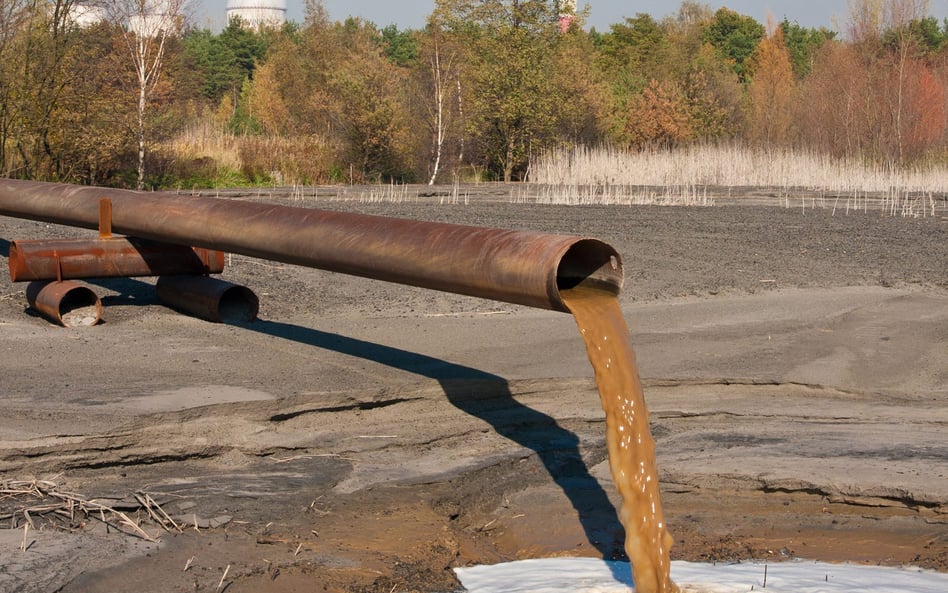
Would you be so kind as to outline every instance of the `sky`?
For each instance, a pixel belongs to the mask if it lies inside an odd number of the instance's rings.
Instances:
[[[845,29],[848,0],[732,0],[723,2],[706,0],[702,2],[715,9],[725,6],[766,24],[769,13],[778,21],[786,17],[806,27],[825,27],[835,30]],[[357,16],[381,26],[395,24],[401,29],[422,27],[434,6],[433,0],[322,0],[333,20],[342,20],[349,16]],[[608,31],[610,25],[641,12],[660,18],[676,12],[681,2],[653,0],[586,0],[591,10],[588,24],[600,31]],[[225,22],[227,0],[192,0],[196,25],[219,30]],[[286,0],[288,20],[303,21],[303,0]],[[930,0],[930,14],[940,19],[948,18],[948,0]],[[585,1],[579,0],[577,4],[581,7]]]

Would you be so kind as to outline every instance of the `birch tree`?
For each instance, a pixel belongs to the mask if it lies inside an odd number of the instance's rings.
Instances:
[[[137,104],[136,135],[138,148],[137,171],[137,189],[144,189],[147,130],[146,114],[150,99],[159,82],[165,63],[167,43],[171,37],[177,35],[183,28],[185,0],[106,0],[110,3],[107,8],[113,22],[122,27],[122,38],[127,49],[136,85]]]
[[[431,132],[431,161],[428,185],[434,185],[441,170],[446,146],[449,142],[449,133],[456,130],[455,121],[461,114],[460,93],[461,85],[458,67],[460,59],[458,48],[446,38],[437,23],[431,21],[421,49],[422,59],[419,64],[422,92],[431,97],[424,102],[424,119]]]

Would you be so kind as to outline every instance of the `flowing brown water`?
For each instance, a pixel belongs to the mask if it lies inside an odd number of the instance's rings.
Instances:
[[[606,418],[608,454],[612,476],[622,499],[619,516],[626,532],[625,549],[632,565],[633,577],[637,593],[673,593],[679,590],[671,580],[669,551],[673,541],[665,525],[660,495],[653,440],[649,427],[649,420],[629,332],[615,295],[599,290],[581,287],[563,291],[562,299],[576,320],[594,370]]]

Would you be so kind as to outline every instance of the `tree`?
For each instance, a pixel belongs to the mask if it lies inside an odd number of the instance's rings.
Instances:
[[[352,181],[404,180],[410,178],[410,168],[405,155],[411,154],[406,93],[407,70],[396,65],[385,55],[378,31],[374,26],[359,19],[349,19],[341,23],[330,23],[320,3],[311,4],[306,26],[298,35],[281,37],[272,47],[266,62],[256,70],[249,101],[254,117],[268,133],[301,138],[310,144],[319,143],[337,171],[347,171]]]
[[[611,25],[610,32],[600,36],[599,49],[602,67],[606,69],[629,69],[645,74],[658,74],[657,70],[660,65],[660,52],[666,48],[669,41],[665,29],[648,14],[639,13],[633,18],[626,18],[623,23]]]
[[[20,52],[16,51],[18,38],[26,28],[25,24],[31,15],[30,6],[24,1],[6,1],[0,2],[0,170],[5,176],[11,174],[11,165],[7,150],[8,141],[14,132],[15,121],[14,90],[18,76],[16,67]]]
[[[165,63],[167,45],[170,38],[179,33],[183,25],[183,6],[186,0],[109,0],[108,10],[113,22],[122,27],[122,38],[127,49],[136,84],[137,107],[136,135],[138,147],[137,176],[136,188],[140,190],[144,188],[146,135],[146,113],[150,97],[158,86]]]
[[[413,65],[419,58],[419,45],[418,32],[411,30],[405,30],[399,31],[396,25],[388,25],[382,29],[380,33],[385,55],[394,63],[403,67],[408,67]]]
[[[792,108],[795,97],[795,82],[789,53],[784,43],[782,28],[776,28],[771,35],[762,41],[749,60],[748,72],[752,78],[748,90],[750,116],[749,121],[749,134],[750,138],[766,146],[785,143],[788,139],[793,117]]]
[[[461,83],[459,65],[462,52],[444,33],[437,21],[430,20],[419,51],[421,57],[416,73],[416,82],[421,90],[420,95],[425,98],[420,101],[422,117],[429,131],[431,138],[431,153],[428,184],[433,185],[437,179],[445,156],[445,149],[452,131],[456,136],[459,144],[463,143],[462,132],[457,124],[462,114],[461,105]]]
[[[780,24],[785,46],[789,52],[794,74],[799,81],[805,78],[812,71],[814,57],[824,43],[835,38],[837,33],[824,28],[812,28],[802,27],[796,21],[792,22],[785,18]]]
[[[625,131],[627,141],[632,147],[642,148],[652,146],[673,146],[691,138],[690,119],[684,98],[678,89],[672,85],[652,80],[632,104]]]
[[[745,16],[726,8],[720,8],[714,15],[704,32],[704,41],[708,42],[726,58],[730,61],[734,70],[743,81],[747,80],[745,64],[765,35],[765,28],[752,17]]]
[[[478,154],[491,172],[506,181],[525,176],[531,152],[540,152],[556,143],[568,97],[552,75],[560,37],[558,15],[552,3],[536,0],[485,0],[478,2],[459,0],[437,0],[434,15],[459,45],[468,48],[462,85],[465,90],[466,119],[469,134],[475,142]]]
[[[72,72],[59,98],[55,115],[55,141],[57,148],[58,178],[67,182],[101,185],[115,185],[124,173],[135,153],[134,142],[127,132],[134,117],[134,110],[128,98],[127,74],[122,67],[125,55],[122,47],[115,44],[115,30],[109,23],[99,23],[83,29],[64,66]]]
[[[691,137],[695,140],[718,140],[735,136],[740,128],[742,103],[744,90],[737,76],[729,66],[723,62],[710,45],[704,44],[692,60],[690,70],[685,74],[682,89],[690,118]]]

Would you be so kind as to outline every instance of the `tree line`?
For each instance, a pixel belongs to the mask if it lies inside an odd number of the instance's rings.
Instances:
[[[555,148],[604,145],[634,150],[702,143],[739,143],[768,149],[789,147],[901,166],[944,164],[948,157],[948,24],[928,15],[927,3],[920,0],[852,0],[845,31],[804,27],[791,20],[763,23],[731,10],[685,0],[674,15],[659,20],[641,12],[601,31],[584,27],[583,13],[563,22],[554,0],[438,0],[423,29],[382,28],[361,19],[330,20],[320,0],[307,0],[305,21],[273,29],[251,30],[235,19],[218,33],[190,25],[180,10],[153,32],[129,25],[129,11],[107,11],[92,21],[77,20],[75,0],[0,0],[0,174],[7,177],[148,188],[278,183],[375,182],[446,182],[469,179],[522,180],[528,178],[531,158]],[[108,0],[114,4],[145,5],[141,0]]]

